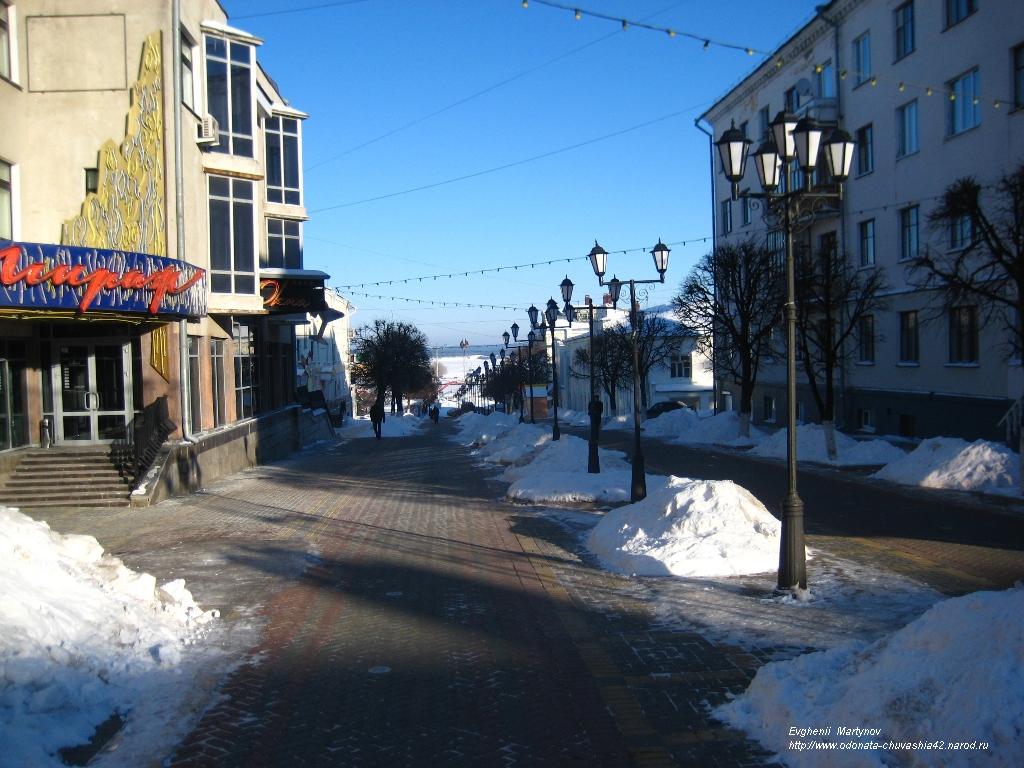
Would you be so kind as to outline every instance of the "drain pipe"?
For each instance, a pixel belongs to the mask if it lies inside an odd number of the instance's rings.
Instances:
[[[694,119],[695,127],[708,136],[709,146],[711,190],[712,253],[714,254],[717,246],[717,212],[716,197],[715,150],[713,133],[701,125],[702,117]],[[712,317],[712,367],[713,395],[712,400],[713,414],[717,415],[719,411],[718,383],[716,361],[716,342],[714,330],[714,321]],[[717,303],[717,282],[714,287],[716,305]]]
[[[172,55],[173,105],[175,204],[176,234],[176,258],[180,261],[184,261],[184,242],[185,238],[184,213],[183,162],[182,158],[183,142],[182,137],[181,94],[181,11],[180,0],[172,0]],[[189,397],[189,375],[187,345],[187,320],[183,318],[178,322],[179,370],[179,386],[181,413],[181,430],[183,442],[194,443],[190,428],[191,418],[191,405]]]

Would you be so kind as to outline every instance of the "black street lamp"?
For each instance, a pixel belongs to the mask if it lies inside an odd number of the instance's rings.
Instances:
[[[553,416],[552,439],[556,441],[560,439],[560,430],[558,420],[559,386],[556,361],[557,353],[555,342],[555,327],[559,312],[557,302],[552,298],[547,302],[545,314],[550,331],[551,341],[552,367],[553,395]]]
[[[489,356],[491,365],[491,398],[494,403],[496,410],[497,402],[497,398],[496,389],[498,377],[497,376],[497,362],[495,353],[491,352]]]
[[[597,395],[596,382],[594,367],[594,307],[588,295],[586,299],[589,328],[588,346],[589,352],[589,375],[590,397],[588,405],[588,414],[590,418],[590,436],[588,442],[588,473],[596,474],[600,473],[599,450],[599,438],[603,408],[603,404]],[[574,286],[567,276],[561,283],[562,294],[566,304],[566,316],[571,326],[578,311],[570,303]]]
[[[609,287],[613,305],[617,305],[623,283],[628,282],[630,289],[630,316],[633,368],[634,453],[631,464],[631,501],[635,503],[646,497],[646,486],[645,465],[640,436],[641,402],[641,392],[639,368],[639,342],[642,318],[637,305],[635,288],[635,284],[664,283],[669,259],[670,249],[659,240],[651,251],[659,279],[619,281],[616,276],[606,283],[603,277],[606,272],[608,253],[596,242],[589,255],[593,269],[599,280],[600,285]]]
[[[527,347],[528,353],[528,371],[530,382],[530,408],[531,424],[535,423],[533,389],[534,378],[533,367],[533,346],[536,340],[536,334],[532,329],[527,336],[528,343]]]
[[[793,238],[794,230],[804,231],[812,224],[817,214],[829,204],[842,199],[842,184],[848,178],[853,157],[854,143],[848,133],[835,126],[822,146],[823,126],[808,117],[798,120],[790,114],[781,111],[771,123],[771,133],[752,155],[763,193],[755,193],[745,190],[741,196],[765,201],[765,215],[783,226],[785,239],[786,297],[784,308],[787,337],[787,455],[788,491],[782,505],[783,513],[777,588],[781,591],[791,591],[798,586],[805,589],[807,582],[804,530],[804,507],[797,490],[796,439],[796,319]],[[733,200],[739,197],[739,184],[744,176],[746,156],[750,143],[733,125],[717,141],[723,172],[732,185]],[[835,191],[810,190],[810,180],[823,150],[831,176],[838,185]],[[807,185],[786,184],[794,159],[808,181]]]
[[[519,375],[520,400],[519,407],[520,412],[519,421],[521,423],[525,422],[524,413],[525,385],[523,381],[523,372],[521,356],[521,350],[527,345],[516,343],[516,368]],[[519,329],[518,324],[513,323],[511,327],[511,338],[517,342]],[[510,333],[506,331],[502,335],[506,349],[510,342]],[[531,397],[530,401],[531,419],[531,424],[533,421],[533,402]],[[532,362],[532,353],[531,355],[531,364]],[[530,342],[532,345],[532,338]],[[504,356],[504,349],[502,353]]]

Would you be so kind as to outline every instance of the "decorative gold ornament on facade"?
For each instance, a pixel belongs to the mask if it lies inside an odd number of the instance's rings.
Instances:
[[[169,381],[170,374],[169,335],[169,325],[162,325],[157,327],[149,333],[150,343],[150,366],[158,372],[165,381]]]
[[[131,89],[131,105],[128,113],[125,139],[119,147],[110,139],[99,150],[98,191],[86,195],[80,215],[65,221],[62,227],[61,242],[66,245],[104,248],[166,256],[162,90],[161,82],[162,74],[160,32],[154,32],[144,41],[139,77]]]

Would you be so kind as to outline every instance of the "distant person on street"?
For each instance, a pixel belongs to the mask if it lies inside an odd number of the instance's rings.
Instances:
[[[382,400],[378,398],[371,407],[369,413],[375,436],[378,440],[381,439],[382,425],[385,420],[385,411]]]
[[[435,424],[437,424],[439,420],[439,407],[436,405],[434,405],[430,413],[432,419]]]

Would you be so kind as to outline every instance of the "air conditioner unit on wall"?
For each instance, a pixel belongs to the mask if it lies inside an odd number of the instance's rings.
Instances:
[[[217,120],[211,114],[205,114],[202,119],[201,123],[198,127],[198,132],[197,143],[203,145],[215,145],[219,143],[219,125]]]

